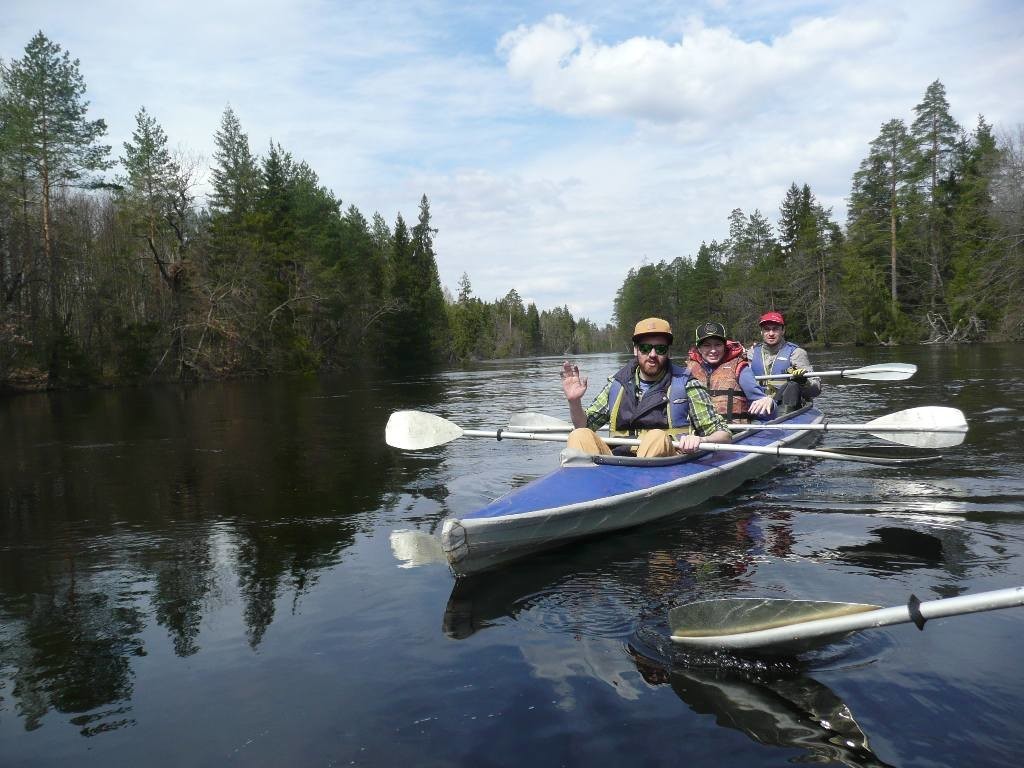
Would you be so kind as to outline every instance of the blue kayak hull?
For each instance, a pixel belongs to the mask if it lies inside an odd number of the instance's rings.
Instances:
[[[474,512],[444,520],[441,537],[442,548],[454,574],[461,576],[483,571],[529,554],[591,535],[632,527],[685,510],[732,491],[745,482],[769,472],[785,459],[762,453],[709,452],[676,462],[626,465],[598,463],[585,456],[565,463],[554,471],[515,490]],[[758,430],[754,428],[737,436],[734,443],[762,448],[807,448],[817,440],[819,433],[812,430]],[[821,412],[810,406],[775,422],[798,425],[820,423],[824,418]]]

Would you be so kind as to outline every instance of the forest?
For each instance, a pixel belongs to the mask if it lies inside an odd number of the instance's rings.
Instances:
[[[133,134],[118,153],[104,143],[106,122],[91,117],[78,61],[40,31],[17,58],[0,59],[0,389],[16,390],[286,373],[315,373],[365,364],[370,350],[376,364],[414,366],[490,358],[628,349],[629,330],[638,317],[660,314],[682,329],[712,318],[749,337],[761,312],[772,307],[786,312],[789,337],[809,344],[955,342],[1023,339],[1024,129],[999,133],[981,117],[969,133],[954,121],[940,81],[930,84],[910,123],[896,117],[882,125],[853,177],[846,223],[839,225],[806,183],[788,188],[775,226],[761,212],[731,211],[728,239],[703,243],[696,255],[675,255],[629,270],[615,296],[615,323],[601,327],[561,306],[545,310],[524,302],[514,287],[491,301],[474,296],[469,274],[462,274],[455,296],[440,284],[429,200],[423,193],[415,221],[366,215],[322,185],[314,169],[274,141],[262,155],[254,153],[239,118],[229,105],[222,115],[209,168],[186,149],[175,149],[156,117],[140,105]],[[209,177],[209,194],[199,194],[202,178]]]
[[[757,210],[747,214],[739,207],[729,215],[729,236],[723,241],[703,242],[695,257],[678,257],[630,270],[614,300],[620,335],[629,327],[629,319],[656,313],[687,329],[709,319],[720,321],[741,341],[752,341],[758,316],[769,308],[785,312],[788,337],[809,344],[957,343],[1024,339],[1024,125],[998,135],[982,116],[968,133],[952,117],[943,84],[935,80],[927,88],[910,124],[896,117],[883,124],[853,176],[845,225],[841,226],[815,196],[810,185],[793,183],[783,197],[776,227]]]

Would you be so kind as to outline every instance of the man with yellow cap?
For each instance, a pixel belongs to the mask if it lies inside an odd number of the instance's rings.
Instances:
[[[668,356],[673,337],[671,325],[663,319],[652,317],[637,322],[632,338],[634,359],[616,373],[587,409],[582,406],[582,398],[587,389],[588,379],[580,376],[578,367],[565,361],[561,373],[563,389],[575,430],[569,435],[568,446],[593,454],[612,454],[609,447],[594,431],[608,423],[612,436],[639,437],[642,442],[635,452],[638,457],[668,456],[678,452],[693,453],[698,451],[700,442],[731,442],[731,433],[723,417],[717,413],[706,388],[690,374],[688,369],[675,365]]]

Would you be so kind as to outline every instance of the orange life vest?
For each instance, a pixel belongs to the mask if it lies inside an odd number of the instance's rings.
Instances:
[[[690,348],[688,366],[692,376],[703,383],[708,390],[717,412],[730,421],[749,419],[749,402],[739,384],[739,374],[748,363],[743,357],[745,348],[738,342],[730,340],[726,342],[725,352],[722,362],[712,369],[704,360],[696,348]]]

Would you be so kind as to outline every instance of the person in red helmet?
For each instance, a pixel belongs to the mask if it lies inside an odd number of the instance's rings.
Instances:
[[[785,320],[781,313],[773,310],[765,313],[758,319],[763,342],[755,344],[749,354],[751,368],[755,376],[778,374],[789,374],[791,378],[787,381],[777,379],[766,383],[767,390],[780,405],[783,412],[795,409],[803,402],[810,402],[822,392],[820,378],[808,376],[814,371],[805,349],[785,339]]]
[[[692,375],[704,384],[708,390],[717,411],[731,421],[747,422],[752,418],[765,420],[774,417],[776,409],[775,401],[765,391],[755,378],[745,357],[745,351],[741,343],[728,339],[724,325],[716,322],[704,322],[695,329],[695,347],[690,349],[688,367]]]
[[[671,326],[665,319],[651,317],[637,323],[632,337],[634,358],[614,375],[586,410],[581,404],[587,388],[587,379],[580,376],[579,368],[566,360],[561,371],[562,384],[575,430],[569,434],[568,447],[594,454],[612,454],[612,450],[594,431],[607,424],[614,437],[639,437],[641,444],[634,450],[637,457],[654,457],[697,452],[701,442],[731,442],[732,437],[724,418],[716,412],[706,388],[691,376],[689,370],[672,362],[669,353],[673,337]],[[629,450],[620,446],[613,452],[620,454]]]

